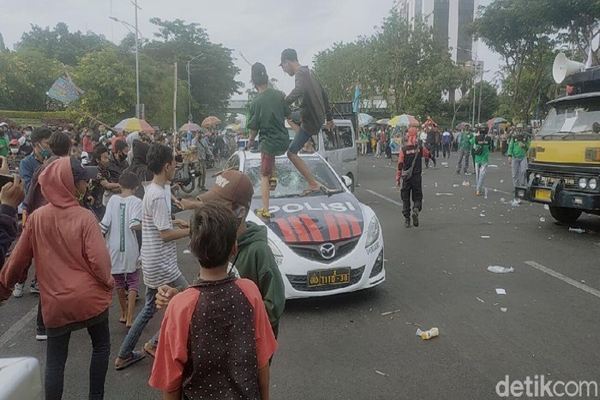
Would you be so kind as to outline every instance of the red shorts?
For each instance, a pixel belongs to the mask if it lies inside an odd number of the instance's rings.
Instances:
[[[275,163],[275,156],[268,154],[263,152],[262,154],[261,152],[261,175],[265,177],[270,177],[272,176]]]
[[[118,289],[132,290],[139,291],[139,269],[132,273],[114,274],[112,275],[115,281],[115,288]]]

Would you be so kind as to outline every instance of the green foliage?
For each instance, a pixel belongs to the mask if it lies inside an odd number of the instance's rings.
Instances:
[[[52,30],[49,27],[43,28],[37,25],[32,25],[31,31],[23,34],[20,42],[15,46],[17,50],[35,50],[41,53],[47,58],[57,60],[65,65],[75,66],[81,57],[90,52],[98,50],[106,47],[115,47],[104,36],[89,32],[84,34],[79,31],[71,32],[66,24],[61,22],[56,25]]]
[[[17,52],[0,52],[0,109],[41,110],[45,109],[47,98],[45,94],[56,78],[60,76],[63,70],[56,60],[48,59],[37,51],[29,50]]]
[[[363,99],[371,99],[381,97],[387,100],[390,114],[409,113],[424,119],[428,114],[437,117],[445,110],[441,95],[446,90],[463,86],[470,78],[470,72],[454,64],[447,50],[436,43],[432,30],[421,21],[415,20],[412,24],[400,17],[393,9],[374,35],[349,43],[337,43],[331,48],[318,53],[314,61],[314,68],[317,75],[329,92],[334,101],[347,101],[352,99],[355,85],[360,83]]]

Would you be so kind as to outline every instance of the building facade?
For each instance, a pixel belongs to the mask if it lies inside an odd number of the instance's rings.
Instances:
[[[439,43],[450,50],[453,61],[460,64],[470,61],[477,57],[473,54],[475,48],[472,34],[468,31],[473,21],[478,4],[478,0],[397,0],[396,7],[400,16],[410,21],[417,19],[421,19],[434,29],[434,36]]]

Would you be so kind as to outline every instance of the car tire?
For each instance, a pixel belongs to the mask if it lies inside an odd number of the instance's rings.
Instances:
[[[349,189],[353,194],[355,192],[356,182],[355,184],[355,179],[352,173],[348,173],[347,175],[352,181],[352,183]]]
[[[570,224],[575,222],[579,218],[583,211],[577,209],[561,207],[554,207],[550,206],[550,212],[553,218],[559,222],[565,224]]]

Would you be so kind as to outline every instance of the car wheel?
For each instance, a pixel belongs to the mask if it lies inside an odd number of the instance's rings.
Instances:
[[[554,219],[561,223],[568,224],[574,223],[578,219],[582,213],[582,211],[577,209],[561,207],[550,207],[550,213]]]

